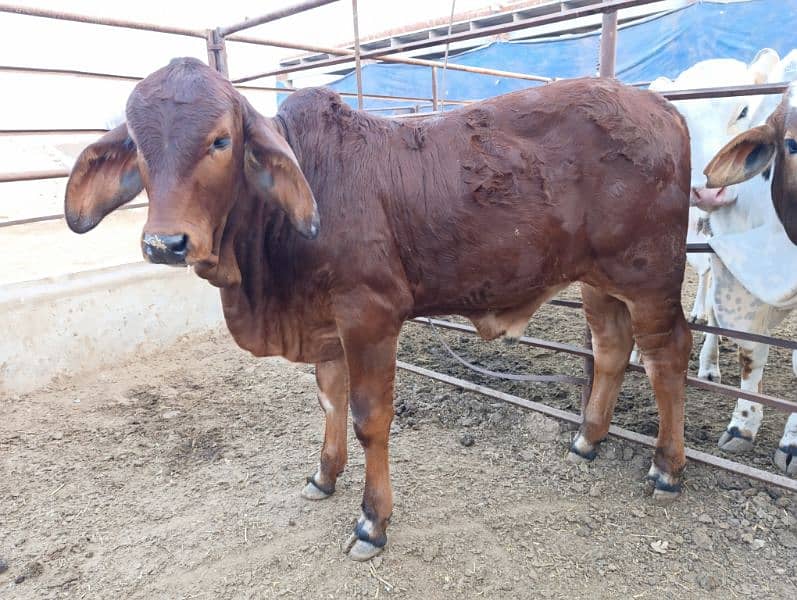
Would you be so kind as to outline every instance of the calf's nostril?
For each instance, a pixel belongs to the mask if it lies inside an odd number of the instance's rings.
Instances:
[[[174,235],[162,236],[161,239],[168,250],[177,254],[186,252],[188,237],[184,234]]]

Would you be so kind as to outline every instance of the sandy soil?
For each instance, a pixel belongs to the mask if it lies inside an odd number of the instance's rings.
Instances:
[[[12,599],[53,598],[567,598],[741,597],[794,598],[797,593],[797,504],[793,495],[702,466],[689,465],[684,497],[668,509],[652,506],[642,479],[651,458],[648,449],[610,440],[592,466],[574,466],[563,460],[573,432],[554,421],[408,374],[399,374],[391,450],[396,504],[386,553],[367,564],[351,563],[339,549],[358,515],[363,475],[362,453],[351,435],[350,463],[333,498],[314,504],[298,496],[306,475],[314,470],[322,437],[322,420],[310,367],[248,357],[221,331],[185,341],[110,371],[63,379],[32,395],[0,398],[0,503],[0,597]],[[579,362],[532,349],[520,350],[452,334],[448,337],[464,354],[489,366],[522,372],[578,372]],[[712,449],[733,403],[690,391],[688,429],[689,444]],[[615,422],[649,433],[655,430],[655,408],[644,380],[629,376]],[[458,372],[420,326],[408,325],[402,338],[401,358]],[[545,308],[528,330],[555,339],[579,341],[583,329],[578,313]],[[508,387],[517,393],[556,405],[574,407],[578,391],[558,386]],[[783,420],[770,413],[753,464],[766,468]],[[785,375],[786,352],[769,367],[767,390],[795,389]],[[727,352],[722,355],[728,378],[735,372]]]

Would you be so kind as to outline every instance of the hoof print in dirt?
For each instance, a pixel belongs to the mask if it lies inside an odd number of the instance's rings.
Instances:
[[[742,431],[735,427],[731,427],[722,434],[718,442],[719,448],[724,451],[734,453],[748,452],[752,450],[754,445],[754,438],[747,432]]]

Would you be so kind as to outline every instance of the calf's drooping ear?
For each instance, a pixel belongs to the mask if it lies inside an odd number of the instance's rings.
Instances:
[[[709,163],[704,170],[707,180],[707,187],[714,188],[724,187],[745,181],[763,172],[773,159],[776,151],[776,130],[768,123],[748,130],[738,135],[722,148]]]
[[[755,84],[762,84],[768,81],[771,73],[780,60],[780,56],[776,50],[769,48],[764,48],[758,52],[749,66],[748,69],[753,76]]]
[[[84,233],[94,228],[107,214],[136,197],[144,189],[137,161],[137,154],[135,146],[128,134],[126,124],[122,124],[110,131],[98,140],[83,150],[74,165],[67,184],[65,198],[65,212],[67,224],[71,230],[77,233]]]
[[[674,82],[669,78],[664,76],[660,76],[650,83],[649,90],[658,92],[665,91],[672,89]]]
[[[246,106],[244,125],[246,140],[244,163],[245,175],[250,185],[263,197],[275,201],[284,211],[295,229],[306,239],[315,239],[319,233],[320,219],[315,199],[290,146],[273,124],[260,115],[250,106]]]

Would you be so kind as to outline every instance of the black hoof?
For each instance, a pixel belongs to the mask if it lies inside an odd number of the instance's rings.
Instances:
[[[321,500],[330,497],[335,491],[335,485],[323,486],[315,481],[315,475],[307,477],[306,484],[301,493],[302,497],[309,500]]]
[[[797,476],[797,445],[790,445],[788,446],[780,446],[776,451],[774,457],[774,463],[781,471],[791,476]]]
[[[597,447],[594,447],[588,451],[584,452],[579,450],[575,444],[571,444],[570,450],[570,454],[576,456],[584,461],[593,461],[597,456]]]

